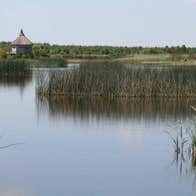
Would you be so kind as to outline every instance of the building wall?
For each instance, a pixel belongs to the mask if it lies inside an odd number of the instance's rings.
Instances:
[[[11,53],[12,54],[32,54],[32,46],[25,46],[19,45],[21,46],[12,46]]]

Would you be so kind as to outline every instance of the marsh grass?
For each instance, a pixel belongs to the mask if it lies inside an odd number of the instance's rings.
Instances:
[[[43,58],[39,59],[14,59],[4,60],[0,60],[0,74],[20,73],[24,73],[29,72],[31,68],[51,68],[66,67],[67,64],[65,60],[61,58]]]
[[[183,129],[183,126],[181,121],[179,129],[177,129],[176,136],[174,136],[168,131],[165,132],[170,136],[173,143],[175,153],[178,155],[180,154],[182,158],[184,154],[184,149],[185,145],[188,141],[188,138],[186,133]]]
[[[38,94],[47,96],[54,95],[84,96],[120,97],[196,97],[196,69],[192,68],[174,67],[166,68],[136,67],[125,65],[119,63],[101,62],[87,62],[82,64],[79,68],[68,69],[64,71],[46,72],[42,72],[38,74],[37,91]]]
[[[42,58],[38,59],[29,59],[27,60],[31,67],[38,68],[43,68],[48,67],[46,68],[51,68],[66,67],[67,63],[66,60],[65,60],[61,58]]]
[[[190,129],[191,142],[192,152],[192,156],[196,164],[196,116],[194,116],[194,117],[191,128]],[[196,112],[195,107],[192,106],[193,111]]]
[[[28,62],[21,60],[1,60],[0,63],[0,74],[4,74],[17,73],[25,73],[29,72],[29,70],[30,66]]]
[[[193,54],[166,54],[162,53],[164,54],[136,54],[120,58],[114,60],[125,62],[133,64],[153,65],[155,66],[160,65],[164,66],[165,64],[167,67],[168,63],[169,65],[184,66],[188,66],[192,65],[195,66],[196,64],[196,56]]]
[[[182,122],[180,123],[174,135],[167,131],[167,133],[170,137],[174,147],[174,162],[176,163],[178,171],[180,172],[180,176],[181,174],[182,176],[183,168],[187,171],[190,170],[193,175],[194,173],[194,181],[193,183],[195,186],[196,182],[196,118],[194,117],[187,125],[183,125]],[[187,166],[187,163],[191,163],[191,169],[189,169],[185,166]],[[195,112],[195,107],[193,107],[192,108]]]

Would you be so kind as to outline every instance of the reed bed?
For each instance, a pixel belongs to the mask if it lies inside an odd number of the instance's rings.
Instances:
[[[61,58],[42,58],[38,59],[31,59],[27,60],[31,67],[38,68],[51,68],[66,67],[67,65],[67,64],[66,60],[65,60]]]
[[[181,121],[176,128],[176,130],[174,133],[170,131],[166,131],[167,135],[168,133],[170,137],[174,147],[174,158],[173,163],[176,163],[177,168],[182,176],[183,169],[187,173],[188,169],[189,171],[190,163],[188,168],[186,166],[191,160],[191,172],[194,172],[194,182],[192,183],[196,184],[196,119],[194,115],[193,118],[190,119],[190,121],[186,122]],[[195,107],[192,107],[192,109],[195,113]]]
[[[30,64],[25,61],[19,60],[3,60],[1,61],[0,62],[0,74],[4,74],[17,73],[24,73],[29,72],[30,66],[28,65]]]
[[[96,62],[92,63],[82,63],[79,68],[68,69],[64,71],[44,72],[38,73],[37,88],[37,94],[47,96],[54,95],[84,96],[122,97],[196,97],[196,69],[192,67],[185,68],[183,67],[154,68],[150,67],[134,67],[123,65],[118,63],[102,62]]]
[[[195,167],[196,165],[196,115],[195,116],[194,114],[193,124],[192,122],[192,127],[190,129],[191,140],[192,148],[192,156],[194,157],[195,161]],[[196,114],[196,107],[192,107],[193,110],[195,114]]]

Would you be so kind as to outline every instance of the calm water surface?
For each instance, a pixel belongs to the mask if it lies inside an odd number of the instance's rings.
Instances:
[[[109,100],[94,98],[90,99],[84,98],[72,99],[70,98],[54,97],[50,99],[43,99],[35,96],[35,79],[28,77],[11,78],[9,77],[1,77],[0,84],[0,146],[18,143],[22,144],[0,150],[0,195],[5,196],[51,196],[58,195],[81,196],[128,196],[132,195],[137,196],[157,195],[162,196],[172,196],[176,195],[181,196],[191,196],[196,194],[196,185],[194,185],[194,173],[186,162],[182,164],[182,171],[180,172],[180,166],[174,161],[172,143],[165,131],[173,127],[174,131],[178,121],[183,120],[185,122],[193,116],[190,109],[190,103],[196,103],[196,100],[141,100],[137,99],[123,100]]]

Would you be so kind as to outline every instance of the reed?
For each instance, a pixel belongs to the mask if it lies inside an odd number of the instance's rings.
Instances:
[[[66,60],[65,60],[62,58],[42,58],[38,59],[29,59],[27,60],[31,67],[36,68],[42,68],[46,67],[47,68],[51,68],[66,67],[67,63]]]
[[[64,71],[43,72],[38,75],[37,90],[38,94],[47,96],[52,95],[87,96],[121,97],[196,97],[196,69],[192,68],[173,67],[167,68],[134,67],[124,65],[117,63],[108,63],[110,62],[100,63],[95,63],[84,63],[78,68],[68,69]]]
[[[168,131],[167,132],[167,133],[170,137],[174,146],[174,153],[175,157],[173,162],[176,162],[178,168],[180,172],[181,175],[182,173],[182,171],[183,165],[189,162],[191,162],[191,172],[193,172],[195,176],[194,179],[194,185],[196,182],[196,121],[195,116],[191,121],[183,125],[182,122],[179,125],[176,130],[175,135]],[[192,107],[193,111],[195,111],[195,107]],[[187,173],[187,169],[186,167],[186,171]]]
[[[174,136],[170,133],[172,132],[166,131],[166,132],[170,137],[173,143],[174,149],[175,154],[178,155],[175,157],[179,157],[179,154],[181,158],[184,159],[184,152],[186,151],[185,148],[185,144],[188,143],[188,147],[190,146],[189,144],[190,141],[188,136],[186,130],[183,125],[182,122],[181,122],[176,132],[176,136]]]
[[[192,123],[192,127],[190,129],[191,142],[192,152],[192,156],[196,163],[196,117],[195,115]],[[193,111],[196,112],[196,111],[195,107],[192,106]]]
[[[30,69],[29,63],[25,62],[27,61],[17,60],[4,60],[0,61],[0,74],[18,73],[24,73],[29,72],[29,67]]]

